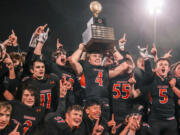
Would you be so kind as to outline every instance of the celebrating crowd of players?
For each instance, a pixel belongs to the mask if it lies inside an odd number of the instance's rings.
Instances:
[[[68,57],[61,43],[57,39],[57,47],[56,51],[52,53],[52,59],[50,60],[44,57],[42,53],[42,49],[48,37],[49,28],[45,25],[37,28],[31,38],[27,52],[21,52],[18,45],[17,38],[13,30],[11,35],[5,41],[0,44],[0,134],[3,135],[85,135],[111,135],[109,134],[119,135],[178,135],[180,124],[180,62],[170,64],[171,51],[167,52],[163,57],[158,58],[155,44],[148,54],[148,48],[142,48],[138,46],[139,52],[139,56],[135,63],[132,57],[125,49],[126,34],[119,40],[119,44],[110,50],[103,51],[99,50],[93,51],[87,50],[85,44],[81,43],[76,51],[72,55]]]

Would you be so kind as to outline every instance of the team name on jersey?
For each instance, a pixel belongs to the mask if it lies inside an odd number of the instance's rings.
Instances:
[[[24,119],[35,120],[36,120],[36,118],[31,116],[28,116],[24,115]]]
[[[104,72],[104,70],[95,68],[92,70],[100,72]]]
[[[64,73],[63,72],[62,76],[69,77],[71,77],[71,75]]]
[[[157,88],[162,89],[166,89],[170,87],[167,85],[158,85]]]
[[[40,93],[51,93],[51,89],[46,89],[48,90],[41,90]]]
[[[120,83],[125,84],[129,82],[127,81],[118,81],[115,83]]]

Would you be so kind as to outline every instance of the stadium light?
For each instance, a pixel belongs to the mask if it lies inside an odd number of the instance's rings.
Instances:
[[[150,14],[153,15],[153,37],[154,43],[156,43],[157,33],[157,15],[161,14],[162,12],[162,7],[164,3],[164,0],[148,0],[148,9]]]
[[[161,13],[162,12],[162,8],[164,1],[162,0],[148,0],[148,9],[150,14],[156,14],[156,15]]]

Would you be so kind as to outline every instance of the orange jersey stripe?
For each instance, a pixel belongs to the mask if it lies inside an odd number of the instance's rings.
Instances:
[[[85,88],[86,87],[85,76],[83,73],[80,80],[81,87]]]

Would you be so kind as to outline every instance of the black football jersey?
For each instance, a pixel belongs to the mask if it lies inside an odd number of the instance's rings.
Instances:
[[[51,72],[52,72],[58,76],[60,80],[64,78],[71,83],[72,87],[71,89],[67,91],[66,100],[67,98],[67,107],[72,105],[75,104],[76,100],[75,97],[76,99],[75,95],[76,91],[78,91],[77,87],[76,84],[77,86],[77,81],[76,76],[74,72],[71,67],[67,64],[66,66],[61,66],[54,63],[52,63],[51,68]]]
[[[108,98],[109,94],[108,90],[109,72],[107,67],[99,66],[94,66],[89,63],[90,62],[84,61],[80,61],[81,64],[83,68],[83,73],[81,77],[80,83],[82,88],[84,88],[84,92],[85,98],[100,98],[98,97]]]
[[[112,84],[110,84],[111,88],[110,86],[112,93],[112,98],[113,112],[115,116],[115,120],[118,121],[123,121],[126,115],[130,113],[133,106],[133,102],[132,102],[133,100],[131,96],[130,95],[130,83],[129,85],[128,81],[130,77],[130,75],[128,74],[123,74],[125,75],[118,76],[112,79],[111,79],[110,83]]]
[[[76,77],[76,76],[74,72],[71,67],[67,66],[60,66],[54,63],[52,63],[51,68],[51,72],[55,74],[56,74],[61,80],[64,76],[68,82],[69,80],[73,85]]]
[[[84,135],[84,133],[82,133],[80,128],[76,127],[78,128],[75,128],[71,129],[70,127],[65,121],[59,114],[60,113],[53,112],[55,113],[49,113],[46,117],[45,128],[46,126],[45,131],[45,135]]]
[[[180,105],[178,103],[178,99],[179,99],[175,94],[175,102],[176,116],[178,120],[180,116]],[[179,90],[180,88],[180,78],[176,77],[176,86]]]
[[[154,118],[163,119],[167,119],[174,116],[175,111],[174,94],[171,88],[167,79],[163,80],[160,80],[162,79],[155,75],[154,76],[154,80],[151,85],[151,91],[150,89],[152,99],[151,112],[151,117]]]
[[[10,119],[9,123],[5,128],[5,129],[0,130],[0,135],[9,135],[16,127],[18,123],[18,121],[13,119]],[[20,124],[17,130],[17,132],[18,132],[21,134],[19,135],[23,135],[23,129],[21,124]]]
[[[174,119],[175,109],[174,94],[169,84],[169,78],[167,77],[163,79],[160,78],[157,74],[152,72],[152,70],[151,65],[149,60],[145,61],[145,75],[144,80],[150,84],[150,92],[152,99],[151,110],[150,115],[150,119],[170,120]]]
[[[36,128],[43,118],[45,113],[45,109],[44,108],[39,106],[40,107],[32,107],[32,108],[27,106],[23,104],[18,101],[10,101],[10,102],[12,105],[13,109],[11,118],[14,120],[15,120],[19,121],[23,129],[23,134],[26,135],[30,134],[35,131]]]
[[[24,83],[32,84],[38,91],[39,96],[40,100],[40,106],[44,107],[45,109],[46,107],[46,111],[55,111],[57,107],[57,105],[59,94],[59,86],[60,88],[59,80],[55,75],[51,74],[49,75],[45,75],[45,78],[42,80],[37,80],[36,78],[30,77],[27,79],[23,80]]]

